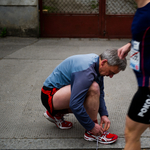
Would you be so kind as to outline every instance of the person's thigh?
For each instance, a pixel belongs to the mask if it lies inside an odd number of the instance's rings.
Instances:
[[[57,110],[68,109],[69,107],[70,100],[71,94],[71,85],[66,85],[68,86],[65,86],[60,89],[54,94],[53,99],[53,106],[55,110]]]
[[[136,139],[140,138],[141,135],[149,126],[150,128],[150,124],[145,124],[137,122],[134,121],[127,116],[126,117],[126,123],[125,130],[125,134],[132,135],[130,137],[134,138],[132,139]]]
[[[140,150],[141,145],[140,144],[140,138],[142,134],[149,126],[148,124],[145,124],[137,122],[134,121],[127,116],[126,119],[125,135],[125,142],[126,140],[125,148],[123,149],[128,150]]]
[[[150,100],[149,95],[150,93],[148,88],[146,87],[139,87],[137,92],[135,94],[130,105],[126,119],[126,122],[125,133],[127,141],[129,138],[131,141],[134,140],[139,140],[142,133],[149,127],[150,127],[150,117],[149,100]]]

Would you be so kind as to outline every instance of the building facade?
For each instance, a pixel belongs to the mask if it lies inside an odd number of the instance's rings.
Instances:
[[[39,21],[38,0],[0,0],[0,34],[4,29],[7,30],[7,35],[10,36],[30,37],[38,37],[39,35]]]

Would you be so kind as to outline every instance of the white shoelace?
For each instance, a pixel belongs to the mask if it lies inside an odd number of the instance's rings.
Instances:
[[[97,136],[96,139],[97,139],[97,143],[96,150],[98,150],[99,146],[98,148],[99,138],[101,136]],[[107,135],[110,133],[106,131],[103,133]],[[107,139],[104,139],[104,137],[101,138],[105,140]]]
[[[96,150],[98,150],[99,146],[98,148],[99,136],[95,137],[97,138],[97,143]]]

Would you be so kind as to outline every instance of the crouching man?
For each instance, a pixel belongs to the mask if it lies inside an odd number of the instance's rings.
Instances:
[[[111,78],[122,70],[125,70],[127,64],[126,59],[119,59],[117,50],[113,49],[104,51],[101,55],[93,54],[75,55],[68,58],[58,65],[45,81],[41,93],[41,100],[47,111],[43,115],[50,121],[56,124],[57,127],[61,129],[69,129],[74,125],[70,122],[64,120],[63,115],[69,113],[73,113],[77,119],[80,123],[85,129],[84,139],[88,141],[96,141],[98,137],[99,143],[108,144],[113,143],[117,140],[118,136],[114,134],[112,134],[107,131],[110,127],[110,121],[108,118],[108,114],[104,99],[104,90],[103,77],[107,76]],[[99,112],[101,119],[98,125],[97,116]]]

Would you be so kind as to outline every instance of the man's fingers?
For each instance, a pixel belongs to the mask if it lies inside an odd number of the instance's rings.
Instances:
[[[107,131],[110,127],[110,123],[106,123],[104,126],[104,131]]]
[[[118,49],[118,56],[120,56],[121,49]]]
[[[120,49],[118,49],[118,55],[121,60],[122,58],[122,50]]]
[[[108,124],[105,124],[104,127],[104,131],[106,131],[108,127],[107,128]]]
[[[102,127],[100,130],[100,134],[103,134],[104,131]]]
[[[101,121],[100,126],[103,127],[103,123]]]

